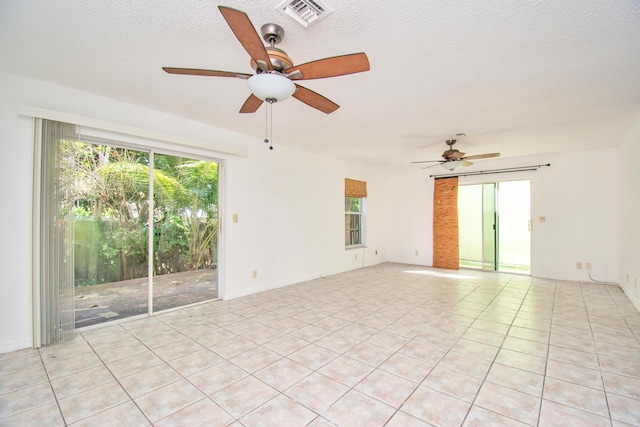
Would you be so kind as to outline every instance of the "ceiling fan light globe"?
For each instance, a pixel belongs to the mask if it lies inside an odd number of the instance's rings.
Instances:
[[[250,77],[247,82],[250,90],[255,96],[262,100],[270,99],[274,99],[279,102],[288,98],[295,92],[296,88],[294,83],[286,77],[278,74],[270,73],[261,73]]]
[[[442,163],[442,167],[448,170],[452,171],[463,163],[462,162],[461,160],[457,160],[455,161],[449,161]]]

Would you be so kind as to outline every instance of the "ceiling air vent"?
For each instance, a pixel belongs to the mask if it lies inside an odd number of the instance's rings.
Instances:
[[[325,4],[318,0],[286,0],[275,8],[280,12],[292,18],[297,22],[306,27],[330,14],[333,11]]]

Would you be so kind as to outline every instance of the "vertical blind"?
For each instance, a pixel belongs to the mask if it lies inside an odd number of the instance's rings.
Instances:
[[[73,254],[73,218],[63,204],[63,185],[59,185],[61,180],[60,167],[62,159],[60,147],[60,142],[77,140],[76,125],[40,119],[36,119],[36,162],[34,182],[36,186],[34,201],[40,212],[35,213],[36,221],[34,243],[34,261],[37,273],[34,277],[34,324],[36,332],[34,336],[34,348],[74,338],[75,323]]]

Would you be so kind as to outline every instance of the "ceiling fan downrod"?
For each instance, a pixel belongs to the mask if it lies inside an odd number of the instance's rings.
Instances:
[[[270,23],[266,23],[261,28],[261,32],[263,40],[270,44],[272,47],[281,42],[284,37],[285,32],[283,28],[276,24]]]

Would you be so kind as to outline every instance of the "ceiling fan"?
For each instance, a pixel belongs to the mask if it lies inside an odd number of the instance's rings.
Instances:
[[[177,74],[222,77],[233,77],[247,80],[252,93],[240,109],[240,113],[254,113],[265,101],[271,104],[291,96],[310,106],[328,114],[338,109],[339,105],[321,95],[294,82],[301,80],[317,79],[344,75],[366,71],[370,69],[368,58],[364,52],[325,58],[294,66],[290,57],[281,49],[274,47],[284,38],[284,30],[276,24],[267,24],[261,27],[262,38],[270,45],[265,47],[249,18],[245,12],[224,6],[217,6],[230,28],[250,57],[255,74],[200,69],[163,67],[164,71],[171,74]]]
[[[475,160],[488,158],[499,157],[501,153],[489,153],[469,156],[465,156],[465,153],[453,148],[453,146],[456,142],[456,139],[451,139],[444,142],[450,147],[445,151],[443,152],[442,156],[444,160],[437,160],[415,161],[410,163],[440,163],[445,169],[452,170],[459,166],[470,166],[474,163],[468,160]],[[433,167],[434,165],[425,168]]]

